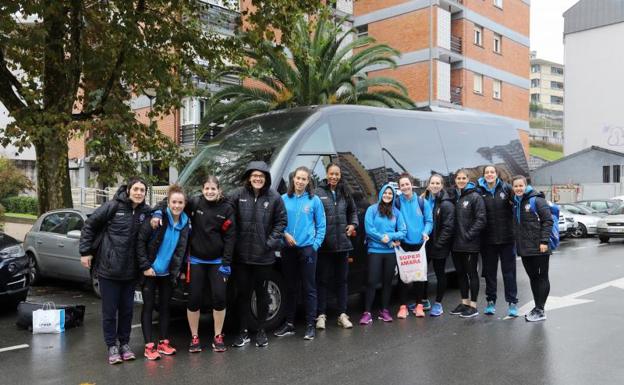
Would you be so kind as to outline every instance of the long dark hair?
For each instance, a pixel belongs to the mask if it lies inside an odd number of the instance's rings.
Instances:
[[[349,199],[350,197],[350,191],[347,185],[344,183],[342,173],[342,169],[339,164],[334,162],[331,162],[325,167],[326,175],[331,167],[335,167],[339,169],[341,174],[341,177],[339,181],[336,186],[336,192],[346,198],[344,199]]]
[[[382,198],[380,201],[378,205],[378,211],[380,215],[391,219],[393,218],[393,200],[389,203],[385,203]],[[382,192],[382,197],[386,190],[390,189],[393,192],[393,199],[396,193],[392,187],[391,186],[387,186]]]
[[[288,197],[293,197],[295,192],[294,183],[294,178],[297,172],[302,171],[306,172],[308,176],[308,183],[306,186],[305,190],[309,195],[309,199],[312,199],[314,195],[313,188],[313,182],[311,176],[311,172],[308,168],[304,166],[300,166],[291,173],[289,177],[289,184],[287,192]]]

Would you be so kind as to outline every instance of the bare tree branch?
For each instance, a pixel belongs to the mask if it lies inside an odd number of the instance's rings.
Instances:
[[[19,96],[22,85],[12,72],[8,68],[4,55],[4,47],[0,46],[0,100],[9,111],[10,113],[14,113],[22,109],[28,107]]]

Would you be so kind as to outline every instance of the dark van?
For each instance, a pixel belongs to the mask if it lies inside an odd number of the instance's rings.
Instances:
[[[360,224],[354,244],[355,248],[352,254],[349,287],[352,292],[360,291],[365,284],[366,250],[364,243],[364,214],[369,205],[376,202],[378,190],[388,181],[396,181],[399,174],[406,171],[416,178],[415,187],[421,192],[426,186],[427,180],[432,173],[439,173],[447,178],[447,186],[454,171],[461,167],[475,170],[485,164],[496,164],[504,173],[528,175],[528,166],[518,132],[508,121],[495,117],[460,111],[410,111],[360,106],[338,105],[334,106],[312,106],[265,114],[237,122],[209,141],[180,174],[179,181],[189,192],[199,192],[204,178],[209,174],[218,175],[225,193],[240,185],[241,176],[248,162],[263,159],[271,168],[273,186],[281,193],[286,192],[288,176],[296,167],[304,165],[311,169],[316,182],[325,179],[325,166],[331,161],[337,161],[341,165],[343,179],[348,185],[355,199],[360,217]],[[272,301],[267,328],[280,324],[284,314],[282,302],[283,287],[278,265],[270,286]]]

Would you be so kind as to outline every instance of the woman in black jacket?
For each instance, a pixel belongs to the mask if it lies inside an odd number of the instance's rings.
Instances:
[[[102,319],[105,342],[108,348],[108,358],[111,365],[135,359],[135,355],[128,344],[130,337],[134,299],[135,282],[137,277],[137,267],[135,257],[137,232],[152,210],[144,203],[147,185],[142,179],[134,177],[125,185],[120,186],[113,199],[96,209],[86,221],[81,233],[79,250],[81,257],[81,264],[86,268],[92,268],[94,274],[98,275],[102,302]]]
[[[487,224],[482,239],[483,243],[481,251],[483,267],[483,273],[486,283],[486,295],[487,305],[483,314],[490,315],[495,314],[495,306],[497,298],[497,280],[498,262],[500,258],[505,292],[505,299],[508,304],[508,317],[517,317],[518,313],[517,306],[516,261],[514,247],[512,212],[512,197],[513,193],[509,184],[499,178],[498,171],[494,165],[484,166],[482,177],[478,179],[479,191],[485,203],[487,218]]]
[[[189,220],[184,210],[186,199],[182,188],[177,185],[173,185],[168,188],[167,199],[167,207],[162,216],[162,225],[154,231],[149,221],[145,221],[140,230],[138,235],[136,256],[139,268],[142,273],[142,288],[143,306],[141,316],[141,322],[145,343],[144,356],[149,360],[156,360],[160,358],[160,354],[169,355],[175,354],[176,349],[171,346],[168,337],[168,331],[170,316],[170,305],[173,289],[177,284],[177,280],[185,254],[189,231]],[[152,332],[152,316],[157,290],[159,302],[159,326],[160,336],[156,345]]]
[[[354,236],[358,223],[357,209],[354,201],[341,179],[341,169],[336,163],[329,163],[326,168],[327,179],[316,189],[315,194],[320,198],[325,210],[326,222],[326,234],[318,255],[317,274],[318,315],[316,325],[317,329],[325,329],[326,317],[327,292],[330,285],[329,279],[333,269],[339,317],[337,323],[344,328],[352,328],[353,326],[346,313],[348,289],[347,285],[348,271],[348,257],[349,251],[353,250],[353,246],[349,238]]]
[[[486,225],[486,209],[482,198],[469,178],[467,170],[461,169],[455,173],[455,181],[456,187],[455,194],[455,226],[452,250],[453,261],[457,272],[462,301],[450,314],[459,315],[463,318],[471,318],[478,315],[477,302],[479,288],[478,261],[481,239],[481,233]]]
[[[447,282],[446,272],[445,268],[446,264],[446,259],[450,252],[452,244],[455,221],[455,207],[453,199],[444,189],[444,180],[442,176],[438,174],[434,174],[429,179],[428,185],[423,197],[428,200],[432,208],[433,224],[433,228],[429,240],[426,245],[426,249],[428,260],[432,261],[437,283],[435,302],[431,308],[430,316],[436,317],[443,314],[443,310],[442,301],[446,290]]]
[[[531,186],[527,184],[526,178],[522,176],[515,176],[512,181],[512,186],[514,193],[514,232],[516,249],[521,258],[526,271],[530,279],[531,288],[534,299],[535,307],[524,317],[528,322],[542,321],[546,320],[545,304],[550,291],[550,284],[548,275],[550,254],[549,243],[552,226],[556,225],[553,219],[548,202],[544,199],[544,195],[533,190]]]

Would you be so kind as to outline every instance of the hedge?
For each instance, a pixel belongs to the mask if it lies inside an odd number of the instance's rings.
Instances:
[[[20,213],[38,215],[38,203],[37,199],[29,196],[15,196],[4,199],[1,203],[4,207],[7,212]]]

